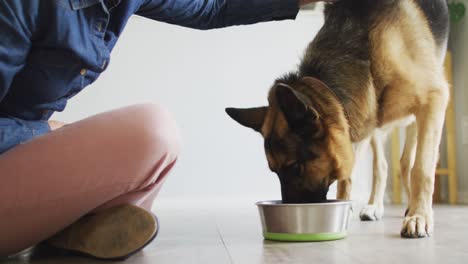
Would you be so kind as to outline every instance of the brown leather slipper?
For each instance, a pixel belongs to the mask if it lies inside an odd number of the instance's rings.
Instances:
[[[46,244],[56,248],[68,251],[75,254],[82,255],[105,260],[124,260],[139,251],[147,245],[156,237],[159,227],[157,217],[150,212],[138,207],[131,205],[123,205],[105,210],[96,214],[84,217],[60,232],[46,241]]]

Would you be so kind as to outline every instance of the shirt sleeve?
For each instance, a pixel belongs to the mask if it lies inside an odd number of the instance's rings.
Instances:
[[[298,0],[146,0],[136,14],[159,21],[197,29],[208,29],[219,28],[236,25],[252,24],[260,22],[289,19],[295,19],[299,10]]]
[[[27,30],[31,28],[26,21],[21,5],[21,1],[0,1],[0,30],[1,34],[0,43],[0,103],[7,93],[16,74],[24,67],[31,45],[31,33]]]
[[[32,19],[28,14],[28,10],[23,5],[24,1],[0,1],[0,96],[0,104],[6,95],[17,73],[22,70],[26,62],[31,46],[31,39]],[[6,117],[0,117],[0,153],[40,135],[47,133],[50,129],[47,121],[27,121]]]

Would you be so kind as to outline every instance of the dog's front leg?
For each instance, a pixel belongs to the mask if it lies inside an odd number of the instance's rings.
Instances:
[[[338,181],[337,198],[339,200],[349,200],[351,195],[352,183],[351,177],[347,179],[340,180]]]
[[[406,128],[406,140],[403,152],[400,163],[401,165],[401,177],[405,192],[408,198],[408,202],[409,202],[411,190],[410,186],[411,176],[411,172],[413,168],[415,161],[416,156],[417,140],[417,126],[416,122]]]
[[[388,164],[387,160],[385,156],[385,150],[384,150],[386,138],[387,138],[388,132],[383,130],[377,129],[374,133],[371,142],[372,150],[374,155],[373,162],[373,172],[372,191],[369,200],[368,204],[362,209],[360,213],[360,217],[362,221],[374,221],[379,220],[383,217],[384,211],[384,199],[386,184],[388,173]]]
[[[352,184],[352,177],[354,176],[356,169],[355,165],[353,169],[352,175],[348,175],[349,178],[340,179],[338,182],[337,195],[337,199],[340,200],[349,200],[351,196]],[[363,155],[368,146],[370,141],[370,136],[362,141],[353,145],[354,154],[355,158],[355,161],[359,160]]]
[[[416,156],[415,163],[411,175],[411,189],[408,215],[404,219],[401,236],[411,238],[419,238],[431,235],[433,231],[433,218],[432,199],[434,188],[434,181],[443,126],[448,100],[448,89],[433,90],[428,94],[427,103],[419,109],[416,118],[418,132]]]

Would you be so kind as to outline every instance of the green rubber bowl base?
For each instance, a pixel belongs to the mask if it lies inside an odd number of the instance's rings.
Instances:
[[[264,238],[267,240],[287,242],[311,242],[330,241],[343,239],[347,236],[347,232],[345,230],[344,232],[332,233],[328,233],[306,234],[298,234],[276,233],[264,233]]]

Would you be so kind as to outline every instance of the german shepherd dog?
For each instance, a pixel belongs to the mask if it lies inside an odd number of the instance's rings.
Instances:
[[[413,119],[413,124],[409,126],[414,135],[404,161],[403,174],[411,175],[409,182],[411,188],[408,209],[401,232],[402,237],[416,238],[429,236],[433,230],[432,196],[434,188],[434,179],[445,114],[449,98],[449,86],[444,75],[443,63],[446,51],[449,27],[447,0],[343,0],[325,5],[325,24],[308,47],[304,57],[297,70],[276,80],[269,93],[269,106],[246,109],[226,108],[227,114],[242,125],[260,132],[264,139],[264,146],[270,169],[279,176],[283,203],[307,203],[324,201],[330,185],[337,181],[338,187],[337,199],[350,199],[351,177],[355,156],[353,145],[367,141],[379,133],[383,133],[404,120]]]

